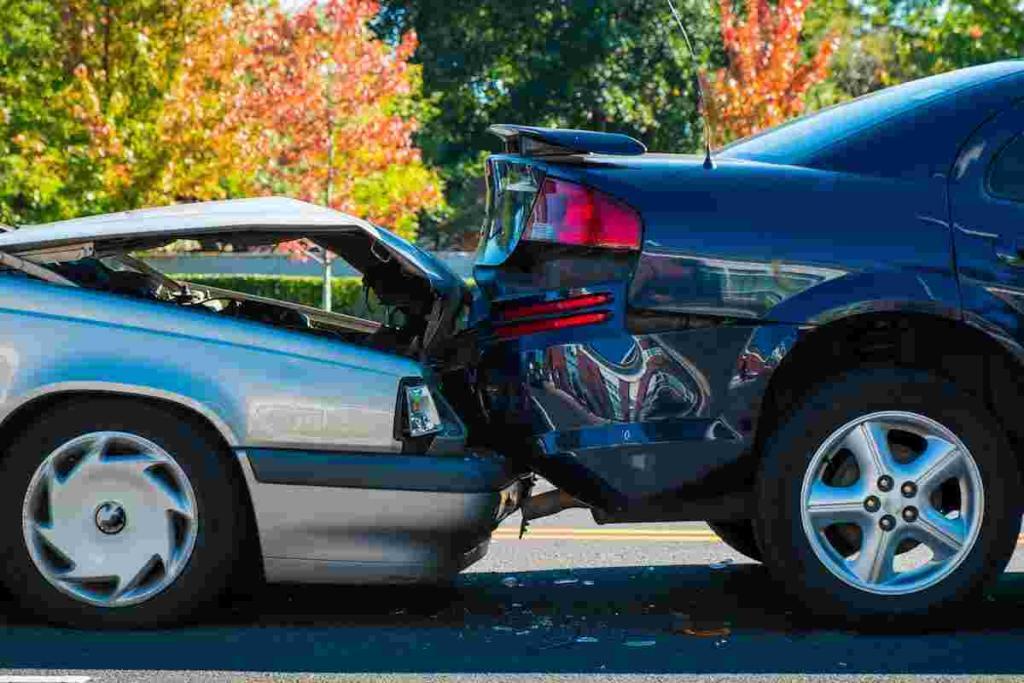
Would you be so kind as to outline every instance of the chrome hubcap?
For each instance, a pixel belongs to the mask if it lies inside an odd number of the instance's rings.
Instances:
[[[49,582],[64,593],[87,603],[108,607],[136,604],[152,597],[174,582],[186,565],[193,550],[198,526],[195,496],[189,480],[177,462],[159,446],[139,436],[120,432],[96,432],[68,441],[46,457],[30,481],[23,504],[23,531],[25,542],[35,566]]]
[[[919,591],[937,583],[954,571],[973,547],[981,527],[985,495],[978,467],[965,445],[951,431],[935,421],[914,413],[893,411],[874,413],[854,420],[836,430],[815,453],[805,475],[801,495],[802,527],[817,557],[837,577],[856,588],[878,594],[905,594]]]

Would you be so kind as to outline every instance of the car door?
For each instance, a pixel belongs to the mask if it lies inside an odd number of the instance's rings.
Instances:
[[[949,184],[955,251],[965,313],[991,321],[1001,319],[1001,325],[1019,326],[1006,316],[1011,311],[1024,312],[1024,100],[980,126],[963,147],[952,169]]]

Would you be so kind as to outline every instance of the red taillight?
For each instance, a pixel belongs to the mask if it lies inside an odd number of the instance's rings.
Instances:
[[[583,313],[562,317],[527,322],[508,324],[496,328],[496,334],[502,338],[514,337],[537,333],[606,322],[611,317],[611,313],[604,311],[599,312]]]
[[[551,242],[562,244],[619,249],[639,249],[641,240],[641,219],[635,210],[598,191],[575,183],[547,177],[540,189],[523,234],[523,240]]]
[[[498,311],[498,317],[503,320],[511,320],[544,315],[559,314],[571,311],[603,305],[611,302],[611,294],[602,293],[578,296],[552,301],[509,306]]]

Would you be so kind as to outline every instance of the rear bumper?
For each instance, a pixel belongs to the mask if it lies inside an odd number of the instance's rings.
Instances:
[[[259,534],[266,580],[274,582],[389,583],[428,582],[449,578],[486,554],[491,532],[503,518],[518,508],[526,481],[496,456],[470,454],[464,457],[378,454],[350,454],[252,450],[237,453],[249,488]]]

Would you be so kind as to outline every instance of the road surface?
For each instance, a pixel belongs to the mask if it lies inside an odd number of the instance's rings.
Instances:
[[[333,680],[338,673],[357,680],[401,680],[410,675],[448,674],[459,680],[515,680],[515,674],[541,674],[544,680],[706,680],[748,680],[755,675],[783,674],[783,680],[890,680],[893,674],[924,678],[1024,674],[1024,552],[1019,551],[1003,580],[987,600],[916,629],[877,628],[857,634],[841,623],[809,623],[796,618],[759,566],[728,550],[701,524],[668,524],[625,527],[597,527],[582,510],[536,522],[525,541],[514,540],[518,517],[510,519],[497,535],[488,557],[462,575],[453,588],[407,588],[271,587],[203,624],[172,631],[107,633],[65,631],[13,620],[0,627],[0,675],[74,675],[100,682],[128,681]]]

